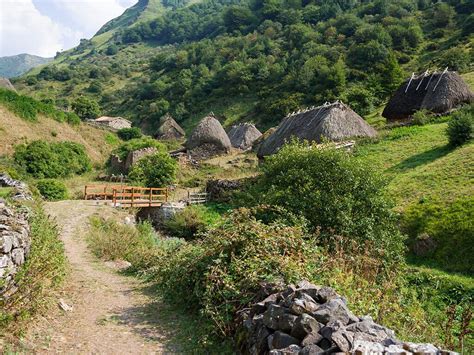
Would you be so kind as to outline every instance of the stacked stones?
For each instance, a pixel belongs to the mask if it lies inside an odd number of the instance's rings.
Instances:
[[[29,233],[28,214],[27,210],[19,208],[15,210],[7,206],[5,202],[0,200],[0,297],[5,297],[7,293],[12,293],[14,288],[12,284],[12,280],[18,269],[25,261],[30,249],[30,238]],[[15,188],[12,199],[17,200],[31,200],[32,198],[27,186],[23,183],[12,179],[5,175],[0,175],[0,186],[6,186]]]
[[[206,187],[206,192],[208,193],[210,201],[219,202],[228,202],[230,198],[231,193],[242,188],[243,184],[242,179],[238,180],[229,180],[219,179],[217,180],[208,180]]]
[[[314,285],[306,281],[301,281],[297,286],[291,285],[284,291],[271,294],[262,301],[254,305],[246,314],[243,324],[246,335],[243,347],[244,353],[255,354],[286,355],[291,354],[305,355],[338,353],[355,354],[449,354],[449,352],[442,351],[430,344],[417,344],[402,342],[396,339],[393,331],[375,323],[370,317],[357,317],[348,309],[346,300],[329,287],[322,287]]]

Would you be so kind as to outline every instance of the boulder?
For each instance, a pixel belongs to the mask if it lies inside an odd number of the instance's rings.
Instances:
[[[288,334],[281,331],[277,331],[273,334],[270,348],[273,349],[283,349],[288,347],[291,345],[297,345],[301,342],[299,340],[295,338]]]
[[[357,322],[359,319],[355,316],[352,313],[341,298],[334,298],[320,306],[313,314],[314,318],[321,323],[326,324],[330,322],[336,321],[340,321],[344,326],[350,323]]]
[[[316,334],[321,330],[321,325],[318,321],[308,314],[304,313],[298,316],[291,331],[291,335],[297,338],[302,340],[309,334]]]

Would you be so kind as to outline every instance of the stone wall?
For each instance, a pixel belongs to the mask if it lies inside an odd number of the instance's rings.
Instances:
[[[158,151],[155,147],[148,147],[142,149],[133,151],[129,153],[126,159],[125,164],[125,170],[128,172],[132,166],[136,164],[138,161],[146,156],[154,154]]]
[[[0,297],[14,290],[13,279],[18,270],[28,257],[31,243],[30,236],[30,228],[28,222],[28,218],[29,210],[23,206],[10,206],[5,200],[0,200]],[[0,186],[5,187],[11,187],[14,189],[12,199],[16,201],[28,200],[32,200],[31,194],[24,183],[12,179],[5,175],[0,175]]]
[[[454,352],[444,351],[430,344],[417,344],[398,340],[393,331],[374,322],[371,317],[357,317],[349,310],[346,300],[329,287],[316,286],[306,281],[302,281],[296,285],[290,285],[282,291],[270,293],[265,299],[243,313],[243,337],[240,345],[243,353],[252,354],[288,355],[292,354],[303,355],[340,353],[345,354],[454,354]]]
[[[208,197],[210,201],[219,202],[226,202],[230,199],[232,192],[241,189],[243,182],[242,180],[227,180],[221,179],[219,180],[209,180],[206,185],[206,192],[208,193]]]

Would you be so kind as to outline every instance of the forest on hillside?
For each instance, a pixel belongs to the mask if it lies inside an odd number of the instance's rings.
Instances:
[[[176,10],[165,12],[155,19],[118,30],[106,44],[97,49],[92,41],[84,40],[60,66],[47,66],[34,77],[27,78],[26,83],[54,101],[64,93],[75,94],[74,87],[83,83],[87,92],[106,113],[126,113],[137,121],[157,122],[168,111],[180,122],[184,123],[207,110],[225,111],[225,106],[241,102],[231,120],[252,120],[265,128],[276,124],[286,114],[298,108],[339,99],[349,103],[359,114],[365,115],[384,102],[409,72],[448,67],[461,73],[472,70],[473,57],[474,3],[466,0],[435,1],[429,0],[368,1],[352,0],[329,1],[325,0],[212,0],[185,7],[186,2],[176,3]],[[50,85],[46,82],[58,82],[60,87]],[[69,106],[63,99],[60,105]]]

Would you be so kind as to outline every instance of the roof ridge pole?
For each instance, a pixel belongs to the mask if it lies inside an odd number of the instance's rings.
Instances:
[[[424,73],[422,78],[420,82],[416,88],[416,90],[417,92],[422,83],[424,79],[429,73],[428,69],[427,71],[426,69],[425,73]]]
[[[413,72],[408,84],[405,90],[405,94],[406,94],[408,90],[413,79],[414,79],[415,73]]]
[[[447,66],[441,75],[433,90],[433,92],[435,91],[441,80],[445,73],[447,73],[448,69],[448,68]]]
[[[429,80],[425,88],[425,90],[428,90],[428,88],[431,82],[433,77],[437,72],[436,69],[431,75]]]

